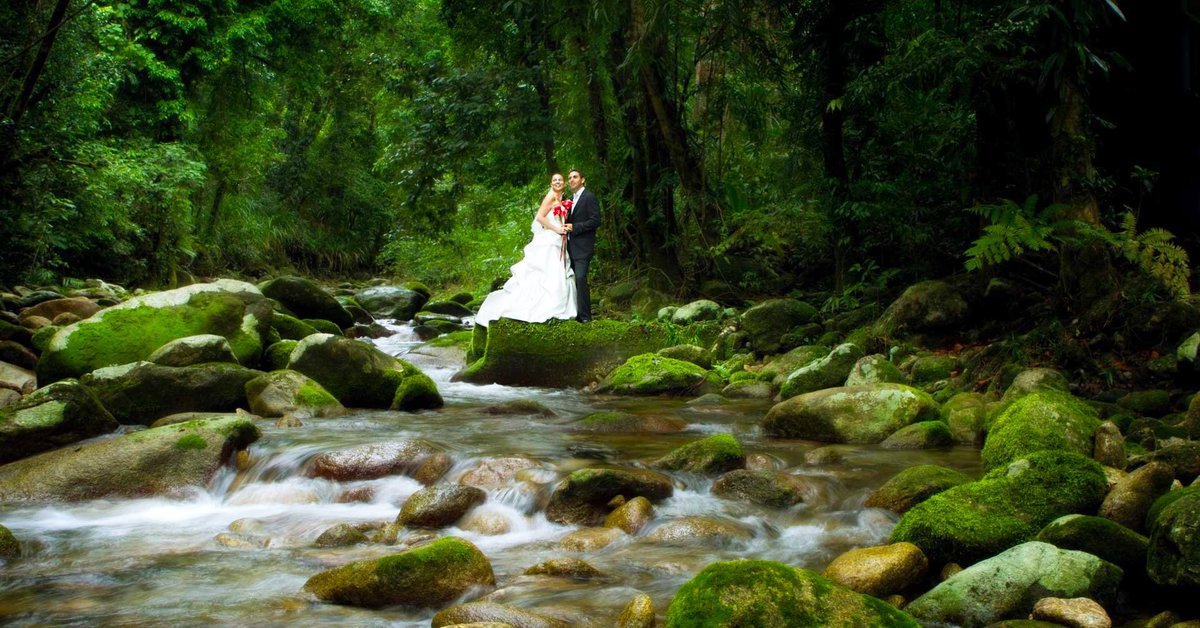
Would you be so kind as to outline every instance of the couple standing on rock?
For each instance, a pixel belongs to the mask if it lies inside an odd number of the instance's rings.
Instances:
[[[477,324],[484,326],[502,317],[529,322],[544,322],[550,319],[573,319],[585,323],[591,321],[591,307],[587,276],[594,248],[596,230],[600,223],[598,199],[585,187],[585,178],[578,169],[569,171],[567,181],[573,193],[569,198],[563,198],[564,180],[561,174],[552,175],[549,188],[531,225],[533,237],[525,247],[523,259],[511,267],[512,276],[501,289],[488,295],[474,319]]]

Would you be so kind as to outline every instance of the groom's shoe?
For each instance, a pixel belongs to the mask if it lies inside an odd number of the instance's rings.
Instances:
[[[592,319],[590,318],[583,318],[581,317],[576,319],[578,322],[583,323],[590,323]]]

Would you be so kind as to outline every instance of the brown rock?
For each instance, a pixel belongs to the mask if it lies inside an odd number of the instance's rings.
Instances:
[[[1118,483],[1105,497],[1098,514],[1136,531],[1144,531],[1145,516],[1155,499],[1167,492],[1174,478],[1174,470],[1170,465],[1159,462],[1152,462],[1132,472]]]
[[[462,517],[468,510],[486,501],[486,493],[479,488],[449,484],[439,484],[419,490],[405,501],[395,522],[408,526],[436,528],[452,524]]]
[[[914,544],[904,542],[883,546],[853,549],[836,558],[825,570],[824,576],[859,592],[878,597],[884,597],[910,588],[924,577],[928,569],[928,561],[923,552]]]
[[[567,628],[569,624],[560,620],[533,612],[528,609],[482,601],[458,605],[439,612],[432,619],[431,628],[446,628],[451,626],[472,625],[505,625],[517,628]]]
[[[52,320],[52,325],[59,327],[64,327],[78,322],[82,319],[76,314],[69,312],[65,312],[55,316]]]
[[[1128,463],[1124,443],[1124,438],[1118,426],[1110,421],[1105,421],[1097,429],[1094,434],[1094,445],[1093,458],[1104,466],[1122,470],[1126,468]]]
[[[339,481],[348,481],[374,479],[388,475],[414,472],[426,458],[436,452],[436,448],[428,442],[417,440],[376,443],[322,454],[314,458],[309,475]]]
[[[512,484],[521,470],[542,466],[537,462],[525,457],[506,457],[481,460],[477,467],[464,473],[459,480],[460,484],[485,489],[493,489],[506,488]]]
[[[649,542],[680,546],[722,546],[732,541],[752,538],[754,534],[752,529],[740,523],[719,519],[715,517],[689,516],[667,522],[655,529],[646,537]]]
[[[817,466],[840,463],[844,458],[840,447],[834,446],[824,446],[816,448],[805,453],[804,459],[806,464]]]
[[[11,340],[0,340],[0,362],[6,362],[25,369],[32,370],[36,370],[36,366],[38,358],[30,349],[15,341]]]
[[[454,463],[453,459],[446,453],[438,452],[427,457],[420,464],[418,468],[413,472],[412,477],[423,484],[428,486],[436,483],[453,467]]]
[[[639,496],[624,503],[606,517],[604,521],[603,527],[620,529],[626,533],[632,535],[636,534],[653,518],[653,508],[651,502],[644,497]]]
[[[759,453],[747,454],[745,469],[751,471],[761,471],[765,470],[772,471],[778,470],[784,466],[783,462],[770,455]]]
[[[655,624],[655,611],[652,599],[647,594],[638,594],[623,610],[617,621],[616,628],[653,628]]]
[[[288,414],[278,419],[275,423],[275,427],[286,428],[297,428],[303,426],[303,422],[296,416]]]
[[[583,528],[568,535],[559,541],[560,547],[568,551],[585,552],[595,551],[607,546],[626,535],[621,530],[614,528]]]
[[[18,315],[22,321],[32,317],[41,317],[52,320],[64,313],[69,313],[77,317],[73,322],[88,318],[102,309],[99,305],[84,297],[52,299],[24,309]]]
[[[1079,597],[1070,599],[1058,598],[1043,598],[1036,603],[1029,619],[1049,622],[1074,628],[1111,628],[1112,622],[1104,608],[1098,603],[1088,598]]]
[[[32,316],[21,320],[21,325],[26,328],[32,330],[37,330],[49,326],[53,324],[51,320],[41,316]]]
[[[489,536],[505,534],[511,531],[511,522],[500,513],[483,511],[476,509],[470,512],[457,524],[461,529],[472,531]]]
[[[565,577],[577,579],[587,579],[604,577],[603,573],[587,562],[577,558],[563,558],[549,560],[530,567],[524,571],[524,575],[539,575]]]
[[[711,492],[719,497],[779,508],[786,508],[804,501],[810,501],[819,495],[816,487],[803,478],[781,471],[759,471],[735,470],[718,477]]]
[[[30,370],[4,362],[0,362],[0,388],[6,388],[22,394],[28,394],[37,388],[37,378],[35,373]]]

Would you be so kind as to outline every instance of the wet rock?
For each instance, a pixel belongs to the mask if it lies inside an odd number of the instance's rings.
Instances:
[[[1050,622],[1057,625],[1075,628],[1111,628],[1112,622],[1104,608],[1095,601],[1085,597],[1071,599],[1055,598],[1043,598],[1036,603],[1030,616],[1034,620]]]
[[[1152,462],[1130,473],[1122,479],[1109,491],[1100,507],[1098,514],[1102,517],[1112,520],[1134,531],[1145,531],[1146,516],[1155,500],[1168,491],[1174,478],[1174,471],[1169,465],[1159,462]]]
[[[969,306],[959,291],[946,282],[934,280],[917,283],[909,287],[890,305],[876,324],[876,333],[888,337],[901,334],[907,331],[922,332],[936,332],[954,328],[965,323],[969,315]]]
[[[272,328],[278,335],[281,339],[298,341],[314,334],[321,333],[317,328],[299,319],[280,312],[276,312],[272,320]],[[335,335],[341,335],[341,331],[339,330]]]
[[[485,414],[492,415],[530,415],[546,417],[554,417],[558,414],[538,401],[530,399],[514,399],[484,407],[480,410]]]
[[[638,496],[622,504],[607,516],[602,527],[619,529],[630,535],[636,535],[653,517],[653,506],[647,498]]]
[[[612,469],[593,468],[574,471],[556,487],[546,508],[546,516],[550,521],[561,524],[594,525],[600,523],[609,512],[607,504],[616,496],[621,495],[627,498],[642,496],[653,502],[670,497],[673,493],[673,483],[669,477],[657,472],[638,469]]]
[[[213,334],[203,334],[194,336],[188,336],[167,342],[148,356],[147,361],[166,366],[182,367],[211,362],[220,362],[237,363],[237,359],[228,341],[225,337]]]
[[[617,620],[616,628],[654,628],[656,624],[653,600],[648,595],[639,593],[623,609]]]
[[[119,427],[118,423],[102,405],[92,392],[74,380],[63,380],[39,389],[0,409],[0,464],[6,463],[114,431]]]
[[[0,361],[30,371],[35,371],[38,358],[37,355],[28,348],[12,340],[0,340]]]
[[[906,384],[907,380],[897,367],[881,354],[871,354],[858,359],[853,366],[843,385],[848,387],[884,383],[895,383]]]
[[[1131,466],[1138,466],[1154,462],[1159,462],[1169,465],[1174,471],[1175,478],[1183,482],[1192,482],[1200,473],[1200,442],[1192,441],[1180,441],[1176,439],[1156,450],[1130,460]]]
[[[712,368],[712,358],[708,351],[699,346],[690,344],[684,344],[663,348],[657,352],[660,356],[691,363],[705,370]]]
[[[942,404],[941,413],[942,420],[946,422],[956,442],[960,444],[973,445],[981,445],[983,441],[983,432],[988,406],[985,396],[981,393],[966,392],[957,394]]]
[[[333,322],[340,328],[350,327],[354,322],[353,318],[334,297],[310,279],[293,276],[284,276],[267,281],[259,286],[264,295],[277,301],[299,318],[323,319]]]
[[[905,610],[922,622],[982,626],[1008,618],[1028,616],[1039,599],[1047,596],[1072,598],[1081,596],[1102,600],[1113,599],[1122,576],[1121,569],[1087,553],[1059,549],[1051,545],[1035,541],[1022,544],[957,573],[908,605]]]
[[[90,441],[73,447],[54,450],[0,466],[0,501],[41,501],[52,500],[75,501],[106,498],[137,498],[153,496],[176,496],[207,485],[220,467],[230,463],[236,451],[243,449],[259,438],[260,433],[251,420],[236,416],[226,416],[222,418],[197,421],[139,431],[116,438]]]
[[[0,408],[8,407],[21,399],[22,395],[18,392],[11,389],[0,387]]]
[[[448,471],[454,466],[454,460],[450,455],[440,452],[432,454],[424,459],[412,474],[412,477],[423,484],[428,486],[436,483],[443,478]]]
[[[715,320],[720,318],[722,311],[721,306],[713,301],[701,299],[689,303],[682,306],[675,310],[671,317],[671,321],[677,325],[687,325],[698,321]]]
[[[655,462],[652,466],[673,471],[686,471],[705,474],[717,474],[743,467],[745,463],[745,455],[741,445],[731,434],[718,434],[701,440],[692,442],[677,448]]]
[[[1040,451],[990,472],[978,481],[956,486],[933,496],[907,511],[893,530],[890,540],[912,542],[923,550],[932,563],[951,562],[970,564],[1031,539],[1047,524],[1063,515],[1091,511],[1101,503],[1107,487],[1105,476],[1100,466],[1088,458],[1068,452]]]
[[[719,406],[726,403],[728,399],[717,393],[708,393],[687,401],[685,405],[693,407]]]
[[[417,491],[405,501],[396,520],[400,524],[412,527],[422,527],[439,528],[453,524],[472,508],[485,502],[487,498],[486,493],[480,489],[468,486],[449,484],[442,484],[427,487]]]
[[[816,466],[830,465],[839,463],[844,460],[844,455],[840,447],[832,446],[823,446],[811,450],[805,453],[804,460],[806,464]],[[750,469],[749,461],[746,469]]]
[[[711,564],[682,586],[676,594],[666,612],[665,627],[680,628],[711,625],[717,617],[724,626],[819,626],[837,628],[855,628],[866,626],[918,627],[917,623],[908,615],[874,598],[860,594],[832,582],[809,570],[799,569],[778,562],[759,560],[738,560]]]
[[[368,542],[368,538],[363,532],[348,524],[338,524],[326,530],[315,540],[314,545],[317,547],[344,547]]]
[[[622,531],[616,528],[591,527],[578,530],[562,538],[559,543],[560,547],[565,550],[579,552],[589,552],[601,549],[626,536]]]
[[[764,380],[769,378],[775,388],[781,387],[791,373],[828,355],[832,351],[830,347],[823,345],[805,345],[793,349],[782,355],[766,359],[759,373]]]
[[[597,392],[630,395],[657,395],[661,394],[682,395],[693,395],[705,392],[714,392],[720,388],[720,378],[706,370],[691,363],[664,357],[654,354],[643,354],[630,358],[602,380],[596,390]]]
[[[1149,524],[1149,547],[1146,557],[1146,568],[1151,580],[1159,585],[1173,587],[1193,594],[1200,589],[1200,488],[1195,487],[1176,492],[1180,494],[1159,509]]]
[[[530,567],[524,571],[524,575],[538,575],[564,577],[584,580],[603,577],[603,573],[587,562],[577,558],[561,558],[546,561]]]
[[[316,334],[303,339],[291,353],[288,368],[302,373],[314,379],[346,406],[368,408],[388,408],[407,411],[442,407],[443,401],[433,381],[413,365],[384,353],[370,344],[328,334]]]
[[[37,387],[37,377],[34,372],[6,362],[0,362],[0,388],[12,390],[22,394],[27,394],[33,392]]]
[[[511,531],[511,524],[508,518],[497,512],[486,512],[481,509],[473,509],[456,525],[463,530],[476,532],[483,535],[490,536],[505,534]]]
[[[987,469],[1000,467],[1027,454],[1042,450],[1068,451],[1091,457],[1094,449],[1092,436],[1100,424],[1096,411],[1080,400],[1067,393],[1054,390],[1040,390],[1027,394],[1011,404],[995,419],[990,427],[981,456]]]
[[[18,316],[22,321],[35,316],[41,317],[51,320],[64,313],[73,314],[79,320],[87,319],[102,309],[98,304],[85,297],[72,297],[68,298],[54,298],[46,300],[21,310]]]
[[[1001,403],[1008,404],[1032,392],[1050,390],[1062,392],[1069,392],[1069,383],[1065,376],[1059,371],[1047,368],[1034,368],[1021,371],[1005,391]]]
[[[1036,540],[1052,544],[1059,548],[1086,552],[1116,565],[1125,571],[1126,579],[1138,578],[1144,573],[1148,539],[1129,528],[1105,518],[1075,514],[1064,516],[1053,521],[1038,533]]]
[[[234,549],[266,549],[270,544],[270,537],[251,535],[223,533],[219,533],[214,537],[214,541],[223,547]]]
[[[774,387],[769,383],[756,380],[742,380],[730,384],[721,390],[721,395],[731,399],[771,399],[774,394]]]
[[[1165,390],[1145,390],[1129,392],[1117,401],[1117,405],[1138,416],[1161,417],[1170,412],[1172,402],[1170,393]]]
[[[721,547],[735,541],[753,538],[755,532],[746,525],[730,520],[715,517],[699,516],[686,516],[666,522],[651,531],[645,539],[649,542],[659,544],[677,546],[694,546]]]
[[[93,391],[102,404],[120,423],[148,425],[164,416],[184,412],[230,412],[248,405],[245,386],[250,381],[264,373],[229,363],[211,363],[185,367],[164,366],[144,361],[135,363],[97,369],[81,378],[81,383]]]
[[[304,585],[304,589],[323,601],[341,604],[374,608],[397,605],[425,608],[440,608],[473,590],[494,586],[495,580],[491,564],[479,549],[467,541],[454,537],[446,537],[410,550],[378,559],[358,561],[313,575]]]
[[[899,429],[879,444],[885,449],[928,449],[949,447],[955,442],[948,426],[942,420],[917,422]]]
[[[883,546],[853,549],[835,558],[822,574],[831,580],[858,592],[881,598],[911,588],[924,578],[928,569],[928,560],[918,547],[910,543],[898,543]]]
[[[781,469],[786,465],[783,461],[773,456],[761,453],[753,453],[747,455],[746,464],[745,468],[750,471],[777,470]]]
[[[812,305],[793,299],[771,299],[751,307],[741,314],[739,328],[747,334],[750,347],[757,355],[772,355],[791,348],[788,344],[786,337],[794,328],[813,321],[819,312]]]
[[[759,471],[735,470],[720,476],[713,485],[712,493],[718,497],[778,508],[785,508],[811,499],[816,496],[816,490],[803,478],[781,471]]]
[[[19,542],[13,534],[7,527],[0,525],[0,560],[5,561],[11,561],[21,556],[21,550]]]
[[[864,356],[862,349],[855,344],[845,343],[834,348],[829,354],[802,367],[789,374],[781,386],[780,393],[781,398],[788,399],[807,393],[841,386],[846,380],[857,361]]]
[[[62,328],[54,336],[38,364],[39,379],[46,383],[69,377],[76,377],[112,364],[127,364],[143,360],[169,341],[193,335],[214,334],[225,338],[241,364],[255,364],[262,351],[273,313],[269,302],[253,285],[226,279],[206,284],[197,284],[173,290],[146,294],[102,310],[89,318]]]
[[[400,320],[404,321],[411,320],[428,300],[428,294],[406,288],[393,286],[378,286],[362,290],[355,294],[355,301],[373,316],[379,318]]]
[[[339,401],[314,380],[296,371],[280,370],[264,374],[247,382],[244,387],[250,409],[253,413],[266,417],[280,417],[286,415],[302,418],[337,416],[345,413],[345,409]]]
[[[374,479],[394,474],[410,473],[416,470],[427,457],[437,452],[437,447],[426,441],[418,440],[375,443],[321,454],[314,458],[309,475],[333,480],[341,482]]]
[[[799,438],[836,443],[878,443],[902,427],[920,421],[937,419],[939,415],[938,405],[927,393],[901,384],[879,384],[871,386],[826,389],[794,397],[772,407],[763,422],[764,430],[771,436],[787,438]]]
[[[619,412],[604,411],[590,414],[585,416],[571,424],[572,431],[596,433],[650,433],[654,434],[673,433],[681,431],[687,427],[687,422],[679,418],[651,415],[645,416]]]
[[[1093,459],[1105,466],[1121,470],[1125,469],[1127,465],[1127,457],[1124,445],[1124,438],[1118,426],[1110,421],[1104,421],[1097,429],[1094,435]]]
[[[53,326],[53,322],[49,319],[39,316],[31,316],[21,320],[21,325],[30,330],[36,331],[44,328]]]
[[[264,368],[271,371],[286,369],[292,352],[299,343],[297,340],[282,340],[273,343],[265,350],[261,361]]]
[[[422,311],[418,313],[418,316],[423,313],[431,313],[443,315],[460,319],[466,317],[472,316],[474,313],[463,304],[448,300],[446,301],[429,301],[422,307]]]
[[[518,473],[525,469],[541,468],[541,464],[528,458],[522,457],[487,458],[479,462],[477,466],[463,474],[459,479],[460,484],[485,489],[497,489],[509,487],[517,480]]]
[[[433,616],[431,628],[443,628],[451,626],[496,624],[510,626],[514,628],[568,628],[569,623],[525,609],[513,606],[481,601],[462,604],[444,610]]]

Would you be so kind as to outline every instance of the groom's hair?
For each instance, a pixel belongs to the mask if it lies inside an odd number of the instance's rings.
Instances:
[[[568,175],[573,172],[574,173],[578,173],[581,179],[582,178],[586,178],[583,172],[580,170],[576,168],[572,168],[569,172],[568,170]]]

